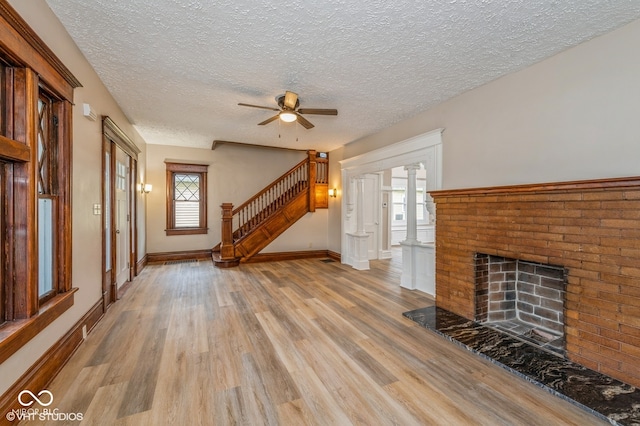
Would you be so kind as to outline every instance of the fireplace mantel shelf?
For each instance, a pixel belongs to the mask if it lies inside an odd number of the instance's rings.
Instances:
[[[616,178],[576,181],[527,184],[489,187],[467,188],[430,191],[431,197],[437,197],[487,195],[514,194],[539,193],[565,191],[601,190],[614,188],[621,189],[635,187],[640,187],[640,177],[625,177],[623,178]]]

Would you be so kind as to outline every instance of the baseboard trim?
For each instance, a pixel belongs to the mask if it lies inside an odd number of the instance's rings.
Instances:
[[[205,259],[211,259],[212,253],[211,249],[205,249],[203,250],[177,251],[173,252],[167,252],[147,253],[147,263],[160,263],[170,261],[187,260],[198,259],[196,260]]]
[[[145,254],[142,259],[139,260],[136,264],[135,271],[135,275],[138,276],[146,266],[148,262],[148,256],[149,255]]]
[[[117,289],[117,298],[118,300],[122,298],[127,291],[129,290],[132,285],[133,281],[127,281],[121,286]]]
[[[391,259],[392,257],[392,251],[390,250],[380,250],[378,254],[378,259],[382,260],[385,259]]]
[[[336,261],[341,262],[341,254],[330,250],[327,251],[327,256],[332,259]]]
[[[240,261],[243,263],[256,263],[267,262],[282,261],[315,258],[322,258],[331,257],[329,250],[315,250],[311,251],[282,252],[266,253],[259,253],[246,260]]]
[[[0,423],[8,420],[4,416],[14,409],[24,408],[18,404],[18,394],[23,390],[28,389],[35,393],[46,388],[56,376],[83,342],[83,326],[87,327],[87,333],[91,331],[104,315],[102,300],[99,300],[70,330],[55,343],[0,397],[0,413],[2,417]],[[16,424],[17,420],[13,422],[8,424]]]

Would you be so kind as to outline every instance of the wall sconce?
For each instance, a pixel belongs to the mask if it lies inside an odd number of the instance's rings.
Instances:
[[[337,189],[335,188],[331,188],[333,189],[328,189],[328,193],[329,197],[336,198],[337,196]]]
[[[151,192],[152,190],[152,186],[151,184],[147,184],[141,183],[140,186],[140,190],[142,194],[147,194]]]

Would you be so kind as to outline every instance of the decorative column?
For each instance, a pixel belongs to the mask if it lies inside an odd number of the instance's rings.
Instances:
[[[364,198],[365,184],[363,176],[359,176],[355,178],[356,184],[357,197],[356,206],[356,235],[366,235],[364,223]]]
[[[420,164],[414,164],[403,167],[408,173],[407,186],[405,194],[406,198],[407,218],[407,230],[405,242],[417,242],[417,200],[416,202],[417,184],[416,173],[420,168]]]
[[[356,201],[356,229],[355,233],[347,233],[349,259],[348,262],[353,268],[360,270],[369,270],[368,249],[368,241],[369,235],[366,233],[364,221],[364,199],[365,185],[364,176],[357,176],[355,179]]]
[[[407,224],[406,239],[400,243],[402,247],[403,264],[401,278],[401,286],[410,289],[417,289],[417,248],[420,244],[417,238],[417,209],[416,194],[417,188],[416,171],[421,168],[419,163],[405,166],[408,175],[407,180],[407,186],[405,194],[406,199],[407,219]]]

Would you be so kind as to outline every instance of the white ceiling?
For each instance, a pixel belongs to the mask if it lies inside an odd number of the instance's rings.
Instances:
[[[210,148],[214,139],[306,149],[330,150],[404,120],[458,94],[525,67],[582,42],[640,18],[640,1],[630,0],[266,0],[46,0],[147,143]],[[275,97],[287,90],[298,92],[302,108],[338,108],[338,117],[305,115],[317,126],[309,131],[295,123],[287,125],[275,121],[265,127],[256,124],[273,115],[271,111],[237,106],[238,102],[276,107]]]

